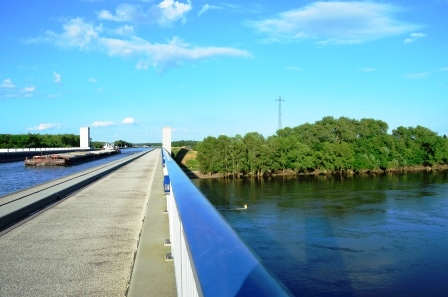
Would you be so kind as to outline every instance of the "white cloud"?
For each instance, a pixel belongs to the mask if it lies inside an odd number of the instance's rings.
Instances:
[[[95,40],[97,39],[99,35],[102,30],[102,26],[95,26],[92,24],[86,23],[83,19],[78,17],[78,18],[71,19],[63,25],[63,32],[59,34],[53,32],[49,30],[45,32],[45,35],[37,38],[29,38],[24,41],[27,43],[36,43],[47,42],[52,43],[59,47],[64,48],[78,48],[81,50],[87,50],[92,49],[95,44]]]
[[[123,119],[122,124],[134,124],[135,122],[134,118],[130,117],[126,117],[128,118]]]
[[[151,63],[154,68],[161,69],[171,66],[183,64],[184,61],[194,60],[198,60],[216,56],[251,57],[249,53],[243,50],[225,47],[195,47],[190,45],[175,37],[166,44],[154,44],[138,37],[134,37],[128,40],[124,40],[107,38],[101,38],[100,43],[107,51],[112,56],[125,56],[136,55],[141,57],[136,66],[137,69],[147,69]]]
[[[404,40],[404,43],[412,43],[416,41],[421,38],[426,37],[427,35],[423,33],[411,33],[409,37]]]
[[[114,123],[111,121],[97,121],[93,122],[90,126],[95,127],[105,127],[112,126]]]
[[[94,78],[89,78],[88,81],[92,83],[96,83],[98,80]]]
[[[401,9],[393,5],[380,3],[355,1],[351,2],[315,2],[302,8],[283,12],[272,18],[259,21],[250,21],[246,23],[262,33],[267,35],[266,42],[293,42],[305,40],[315,40],[319,44],[323,45],[330,44],[358,44],[390,36],[402,34],[419,28],[420,26],[401,21],[393,16]]]
[[[114,30],[114,33],[118,35],[125,36],[134,35],[135,33],[134,27],[130,25],[124,25]]]
[[[220,6],[208,5],[210,4],[207,4],[203,5],[201,9],[198,13],[198,16],[202,16],[201,15],[209,10],[216,9],[220,9],[224,8]]]
[[[1,83],[0,87],[5,88],[15,88],[15,86],[13,82],[12,83],[11,79],[7,78],[8,79],[3,80],[2,85]]]
[[[146,60],[139,60],[135,66],[136,69],[141,70],[147,70],[150,66],[150,61]]]
[[[36,90],[37,89],[33,86],[28,86],[30,87],[25,87],[23,90],[23,92],[28,93],[35,92]]]
[[[297,71],[301,71],[302,69],[298,67],[294,66],[287,66],[286,68],[289,70]]]
[[[140,24],[141,23],[156,23],[160,25],[169,25],[179,20],[184,23],[186,20],[186,15],[192,8],[191,1],[187,0],[187,3],[171,0],[164,0],[156,5],[152,5],[146,12],[141,5],[125,4],[120,4],[116,9],[114,14],[107,10],[102,10],[97,13],[97,17],[100,19],[119,22],[128,22]]]
[[[23,88],[22,93],[23,93],[25,97],[31,97],[35,94],[36,90],[36,87],[34,86],[30,86]]]
[[[37,130],[39,131],[46,130],[54,128],[60,128],[61,126],[60,124],[50,123],[41,123],[40,125],[36,127],[30,128],[27,130]]]
[[[110,12],[111,11],[104,10],[97,12],[97,17],[100,19],[119,22],[131,22],[140,23],[144,22],[148,17],[144,12],[140,5],[135,5],[124,3],[118,6],[115,11],[115,15]]]
[[[61,76],[62,75],[55,72],[53,72],[53,82],[57,84],[62,84]]]
[[[409,79],[422,79],[428,77],[430,73],[428,72],[422,72],[420,73],[410,73],[405,76]]]
[[[157,5],[160,9],[162,13],[160,19],[159,17],[158,23],[164,25],[169,24],[178,20],[184,22],[186,21],[185,14],[192,9],[191,1],[187,0],[187,3],[182,3],[177,1],[169,0],[164,0]]]
[[[0,92],[0,97],[11,98],[27,97],[31,97],[36,93],[37,89],[36,87],[32,85],[28,86],[22,88],[22,87],[19,88],[15,86],[15,84],[10,80],[12,79],[6,78],[0,85],[0,87],[4,89],[2,94]]]
[[[444,67],[442,68],[438,69],[441,71],[448,71],[448,67]]]
[[[194,60],[199,60],[217,56],[238,57],[252,57],[249,52],[239,49],[228,47],[207,47],[193,46],[188,44],[176,37],[165,43],[152,43],[136,36],[131,36],[124,38],[114,38],[103,36],[102,26],[96,26],[86,23],[81,18],[76,18],[68,21],[63,27],[63,32],[59,34],[51,31],[47,31],[45,36],[27,40],[26,42],[31,43],[49,42],[59,47],[66,48],[74,47],[82,51],[89,50],[95,50],[100,52],[104,52],[111,56],[133,56],[138,58],[136,69],[148,69],[150,66],[160,70],[175,65],[182,65],[185,61]]]

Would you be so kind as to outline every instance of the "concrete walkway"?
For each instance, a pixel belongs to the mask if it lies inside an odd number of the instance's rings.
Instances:
[[[164,261],[164,254],[169,251],[159,239],[166,238],[168,233],[167,218],[163,217],[164,204],[160,150],[155,150],[121,168],[82,190],[54,207],[0,237],[0,296],[126,296],[131,277],[135,278],[138,289],[133,296],[175,296],[175,287],[173,263]],[[135,257],[144,218],[144,230],[152,230],[149,236],[141,241],[159,242],[160,249],[146,249],[136,254],[150,254],[149,260],[137,260],[133,274]],[[153,219],[153,215],[160,214],[162,219]],[[132,284],[129,293],[134,292]],[[140,290],[140,286],[144,286],[145,290]]]
[[[167,209],[165,196],[164,198],[163,179],[163,170],[161,158],[156,167],[157,167],[151,192],[138,249],[128,294],[129,297],[148,296],[177,296],[176,287],[174,276],[174,267],[173,262],[166,262],[163,256],[167,253],[171,252],[171,248],[164,245],[164,241],[169,238],[169,225],[168,214],[163,212]]]

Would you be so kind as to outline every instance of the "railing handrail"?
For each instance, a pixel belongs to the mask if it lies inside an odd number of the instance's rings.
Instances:
[[[221,215],[191,181],[166,151],[162,149],[165,165],[168,172],[172,195],[177,206],[178,215],[183,227],[182,231],[185,239],[192,270],[199,296],[290,296],[288,290],[271,275]],[[179,260],[174,255],[174,261]]]

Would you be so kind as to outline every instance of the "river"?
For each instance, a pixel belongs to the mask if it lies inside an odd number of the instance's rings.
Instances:
[[[297,296],[446,296],[448,288],[446,272],[448,268],[448,171],[440,172],[420,172],[371,176],[335,177],[283,177],[260,179],[222,180],[193,180],[197,187],[204,193],[241,237],[254,251],[271,271]],[[240,207],[245,204],[249,205],[246,211],[232,211],[236,206]]]
[[[85,170],[117,160],[148,149],[136,148],[130,148],[128,149],[122,149],[120,154],[115,155],[88,162],[66,167],[62,166],[36,167],[29,167],[25,166],[23,161],[19,162],[0,163],[0,197],[17,191],[31,187],[56,179]]]

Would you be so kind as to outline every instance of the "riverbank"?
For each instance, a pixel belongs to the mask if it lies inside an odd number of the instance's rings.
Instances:
[[[395,168],[390,168],[385,170],[379,169],[374,169],[370,170],[368,169],[356,171],[352,170],[335,171],[325,170],[316,170],[312,172],[304,172],[298,173],[291,170],[280,171],[273,173],[266,173],[262,176],[321,176],[344,175],[348,176],[355,175],[374,175],[390,173],[400,173],[420,171],[431,171],[448,170],[448,164],[443,165],[425,166],[407,166]],[[173,148],[173,156],[175,160],[188,176],[191,179],[218,179],[232,176],[225,176],[221,173],[201,173],[199,170],[199,163],[197,160],[197,152],[195,151],[184,148]],[[238,174],[237,177],[250,177],[253,175],[246,175]]]
[[[380,169],[370,170],[363,170],[358,172],[352,171],[335,172],[337,171],[317,171],[306,173],[295,173],[294,171],[288,170],[271,174],[266,174],[262,176],[270,176],[274,177],[279,176],[319,176],[344,175],[350,176],[353,175],[371,175],[386,174],[401,173],[423,171],[441,171],[448,170],[448,165],[438,165],[434,166],[409,166],[397,168],[393,168],[385,170]],[[203,179],[213,179],[226,178],[223,174],[219,173],[207,174],[200,173],[199,171],[192,171],[188,176],[194,175],[193,179],[194,178]],[[237,177],[252,177],[249,175],[240,175]]]

